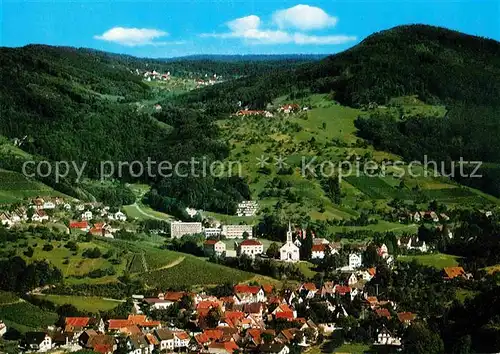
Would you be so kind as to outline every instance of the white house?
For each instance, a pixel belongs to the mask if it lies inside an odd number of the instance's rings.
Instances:
[[[184,331],[175,331],[173,332],[174,338],[174,347],[175,349],[184,348],[188,347],[191,337]]]
[[[380,345],[386,345],[401,346],[401,339],[395,336],[384,326],[379,332],[377,336],[377,341],[373,344]]]
[[[292,262],[296,262],[300,260],[300,249],[293,242],[291,227],[290,223],[289,222],[289,227],[287,233],[287,240],[285,244],[280,248],[280,259],[283,261]]]
[[[205,254],[209,256],[214,254],[220,256],[226,251],[226,246],[224,242],[216,240],[206,240],[204,243],[204,250]]]
[[[349,263],[348,267],[352,270],[359,268],[362,264],[362,258],[361,254],[353,253],[352,252],[349,256]]]
[[[42,206],[43,209],[55,209],[56,206],[54,202],[50,201],[45,201]]]
[[[42,210],[39,209],[35,211],[31,218],[32,221],[35,222],[40,222],[47,221],[49,220],[49,216]]]
[[[158,338],[160,343],[160,348],[158,348],[162,351],[173,351],[175,347],[174,346],[174,336],[173,332],[167,329],[156,329],[155,332],[156,337]]]
[[[239,256],[246,255],[253,258],[254,257],[259,254],[263,254],[263,244],[259,241],[255,239],[249,239],[242,241],[238,246],[238,252]]]
[[[4,323],[4,322],[0,320],[0,337],[2,337],[7,331],[7,327]]]
[[[325,253],[327,245],[326,245],[322,243],[320,244],[314,244],[312,247],[311,251],[312,251],[311,255],[311,259],[322,259],[325,257]]]
[[[51,337],[45,332],[27,332],[25,336],[25,344],[27,351],[32,351],[41,353],[51,350],[53,346]]]
[[[120,221],[125,221],[127,220],[126,216],[123,212],[119,211],[114,214],[114,219]]]
[[[92,211],[88,210],[83,213],[82,212],[81,219],[84,220],[92,220],[93,216],[93,215]]]

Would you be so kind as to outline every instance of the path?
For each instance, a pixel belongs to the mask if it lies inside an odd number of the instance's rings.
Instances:
[[[183,262],[186,257],[184,256],[182,256],[180,257],[174,261],[166,265],[159,268],[153,270],[162,270],[171,268],[176,266],[182,262]]]
[[[143,211],[137,203],[136,201],[132,206],[136,208],[139,213],[149,218],[156,219],[154,220],[166,221],[165,219],[157,217],[153,215],[151,215]]]
[[[141,252],[141,259],[143,268],[145,272],[148,272],[148,267],[144,252]]]

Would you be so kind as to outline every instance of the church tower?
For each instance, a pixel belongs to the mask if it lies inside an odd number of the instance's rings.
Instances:
[[[289,222],[287,234],[287,242],[293,242],[292,233],[290,220]]]

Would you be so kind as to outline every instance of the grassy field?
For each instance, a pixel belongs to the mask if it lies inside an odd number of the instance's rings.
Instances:
[[[30,180],[21,174],[15,172],[3,170],[0,169],[0,204],[7,204],[19,202],[27,198],[39,196],[51,196],[62,195],[62,194],[39,182]]]
[[[458,265],[457,256],[450,255],[439,253],[434,254],[419,255],[405,256],[399,256],[397,259],[401,261],[410,262],[414,260],[423,265],[430,266],[434,267],[438,269],[442,269],[446,267],[452,267]]]
[[[56,322],[58,317],[57,314],[43,310],[27,302],[20,302],[9,305],[0,305],[0,319],[2,319],[8,327],[14,328],[23,333],[28,331],[41,330],[45,330],[47,326],[52,325]]]
[[[110,310],[114,308],[120,304],[120,300],[107,299],[96,297],[92,297],[61,295],[54,295],[48,294],[46,295],[39,295],[37,296],[43,299],[52,302],[57,305],[69,304],[73,305],[80,310],[88,312],[97,313],[100,311],[106,311]]]

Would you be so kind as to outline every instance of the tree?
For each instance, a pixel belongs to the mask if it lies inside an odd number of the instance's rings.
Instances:
[[[412,324],[408,330],[404,339],[404,353],[421,354],[440,354],[444,352],[444,345],[442,340],[438,334],[432,331],[424,324],[424,323],[421,322]]]
[[[273,242],[274,243],[271,243],[269,247],[266,251],[266,255],[270,257],[271,258],[279,258],[280,254],[280,247],[277,243]]]
[[[206,321],[207,325],[209,328],[213,328],[217,327],[222,316],[220,308],[216,307],[218,308],[214,308],[210,309],[206,317]]]

